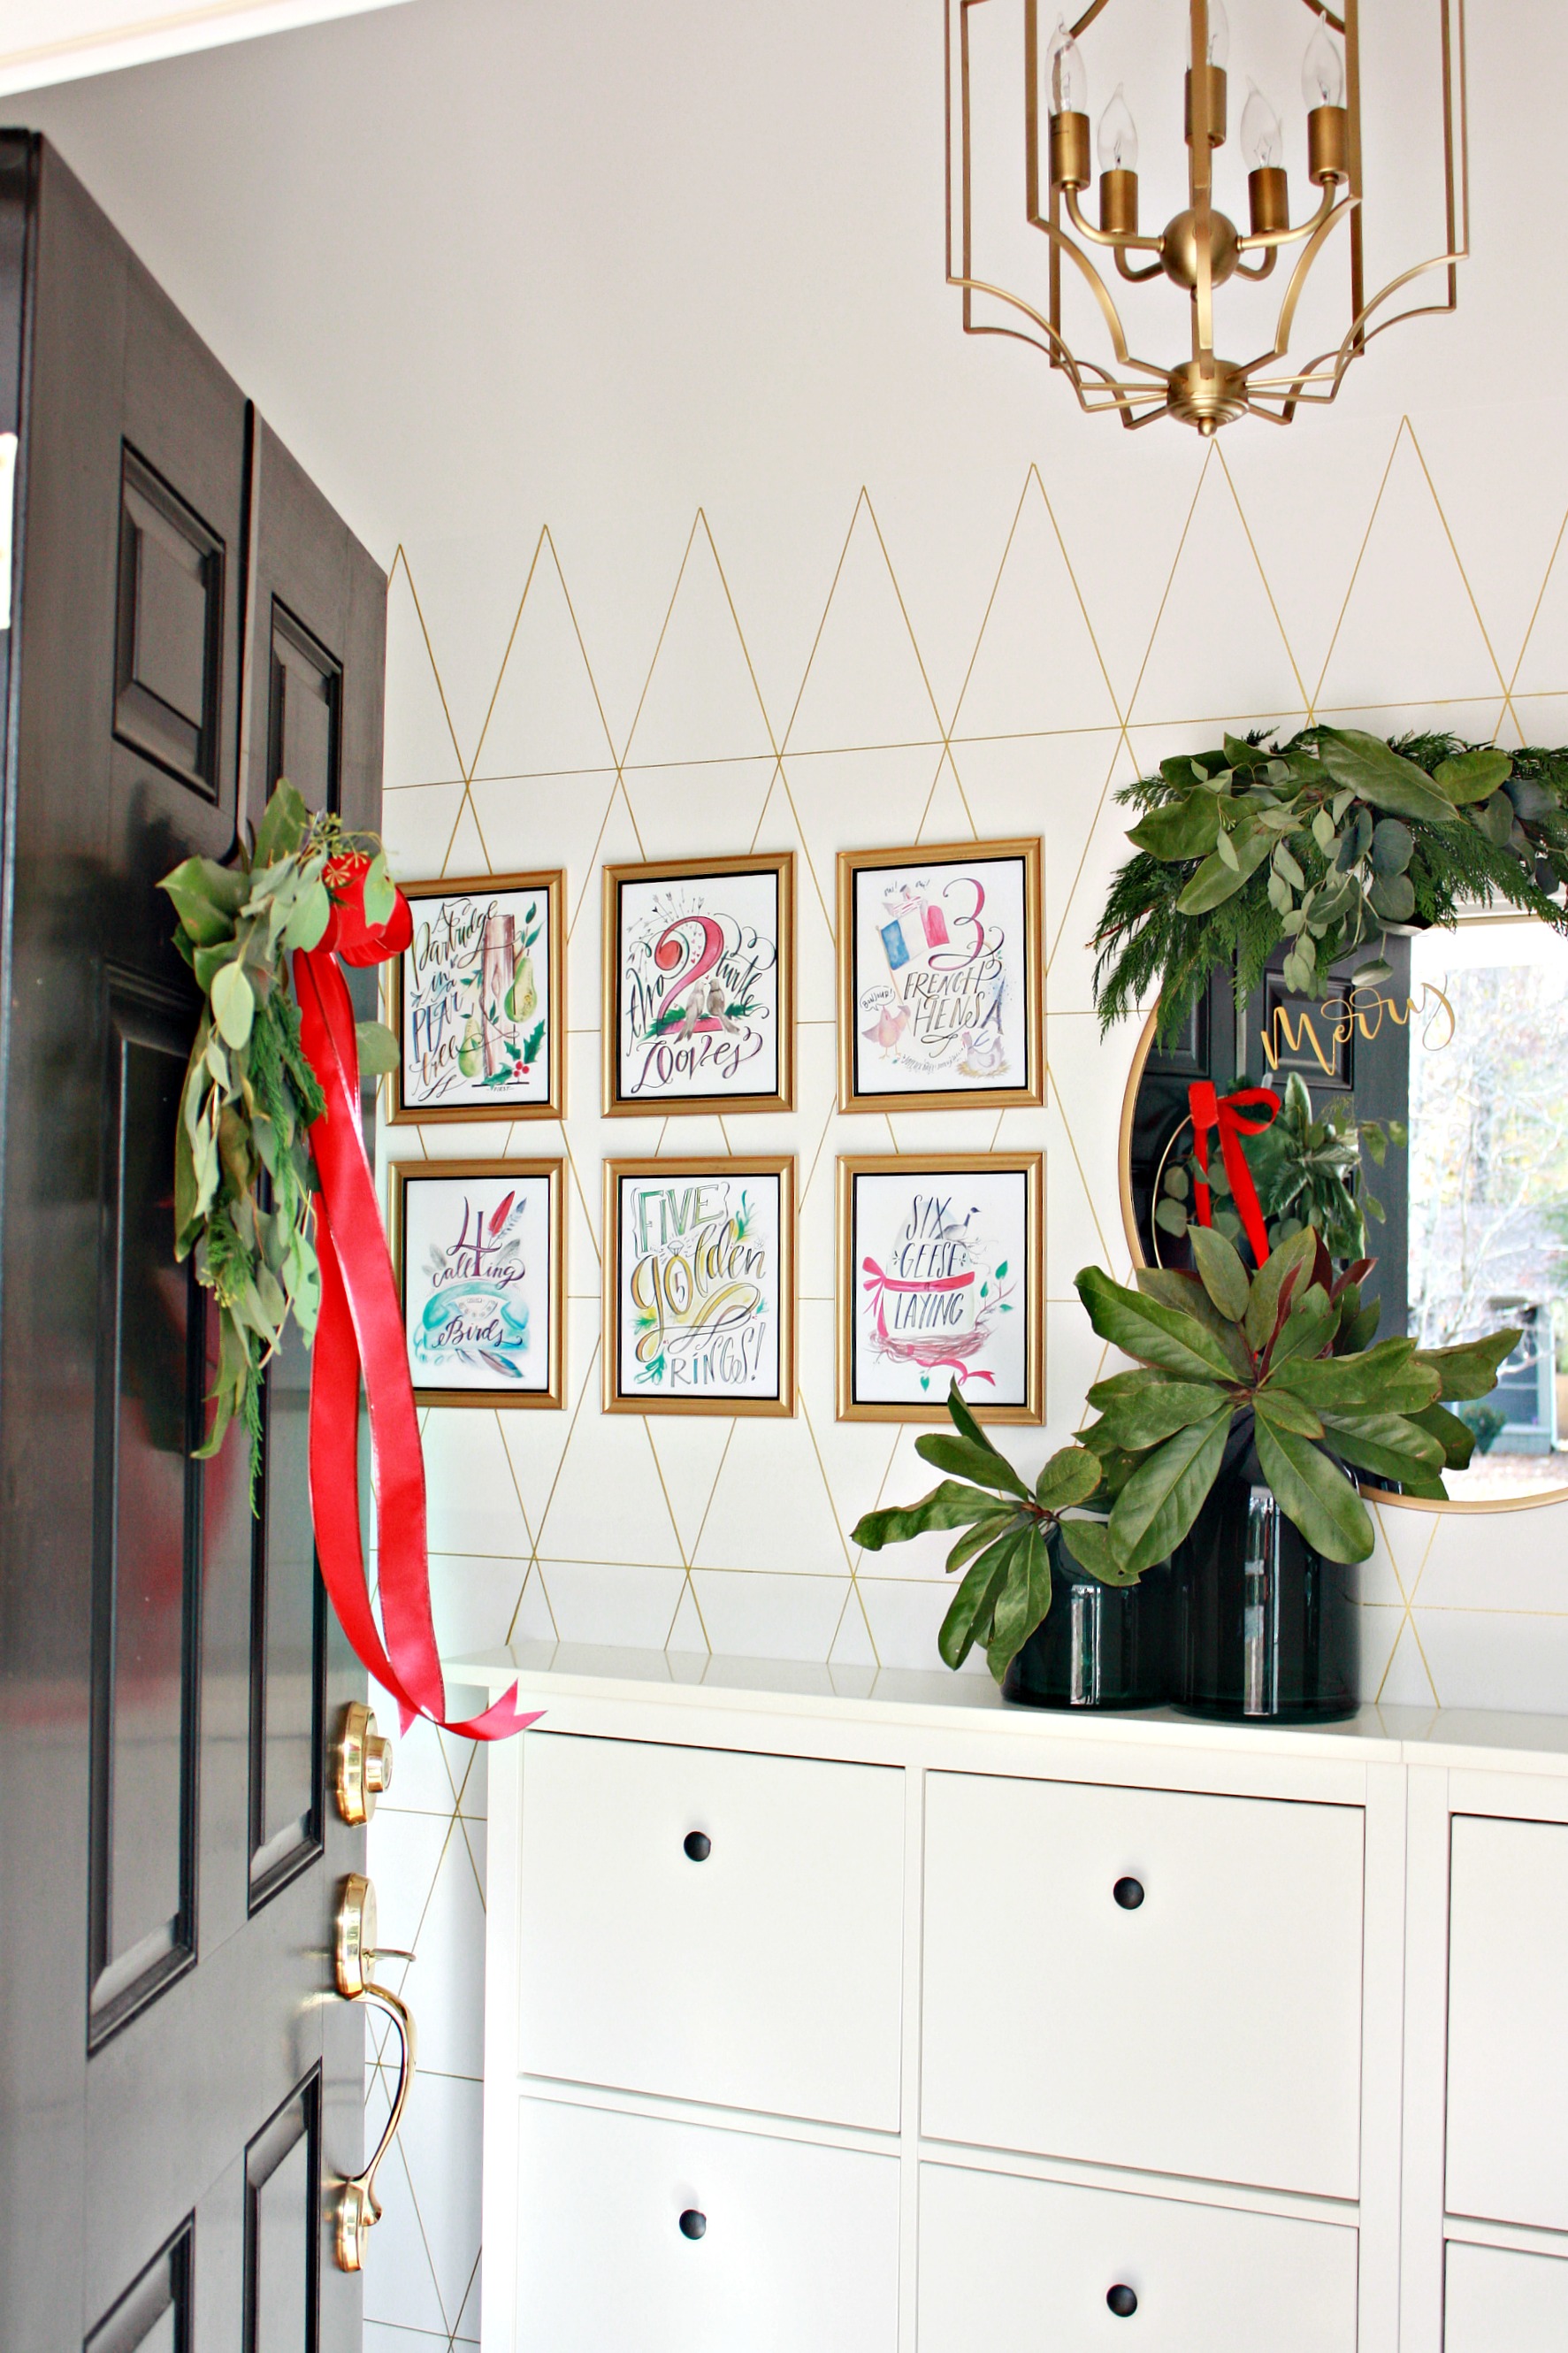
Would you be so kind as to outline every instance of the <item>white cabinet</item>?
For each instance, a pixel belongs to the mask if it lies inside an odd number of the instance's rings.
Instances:
[[[919,2271],[919,2353],[1353,2353],[1357,2341],[1357,2238],[1354,2229],[1150,2195],[1138,2195],[928,2164],[921,2168]]]
[[[675,1686],[664,1654],[468,1663],[545,1723],[490,1752],[482,2353],[1568,2353],[1568,1724],[1377,1710],[1317,1732],[1006,1710],[985,1678],[879,1677],[871,1692],[807,1690],[808,1670],[714,1661],[699,1685]]]
[[[1453,1820],[1450,1899],[1447,2204],[1452,2213],[1568,2232],[1568,1824],[1458,1816]]]
[[[927,1794],[921,2124],[938,2139],[1352,2200],[1357,2195],[1361,2073],[1363,1814],[1353,1808],[943,1773],[931,1776]]]
[[[531,2074],[892,2132],[899,2126],[905,1775],[898,1770],[701,1747],[542,1735],[528,1737],[522,1783],[519,2050],[521,2070]]]
[[[1510,2250],[1450,2242],[1447,2249],[1445,2353],[1562,2353],[1568,2345],[1568,2261]]]
[[[899,2169],[896,2158],[526,2097],[519,2104],[515,2288],[518,2353],[896,2353],[898,2337]],[[486,2300],[500,2288],[505,2269],[487,2250]]]

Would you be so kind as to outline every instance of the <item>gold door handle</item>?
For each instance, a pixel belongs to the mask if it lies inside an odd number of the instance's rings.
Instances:
[[[399,2130],[416,2065],[416,2028],[410,2010],[399,1997],[374,1980],[371,1966],[382,1957],[415,1957],[376,1945],[376,1897],[370,1879],[356,1873],[344,1880],[335,1923],[334,1964],[337,1991],[346,2000],[371,2003],[386,2010],[398,2029],[401,2052],[398,2083],[385,2127],[371,2159],[359,2173],[341,2183],[336,2200],[336,2262],[346,2272],[362,2271],[369,2232],[381,2218],[382,2208],[375,2195],[375,2177]]]
[[[373,1817],[377,1799],[387,1791],[392,1777],[393,1753],[390,1742],[377,1733],[374,1713],[364,1704],[356,1702],[346,1706],[336,1750],[335,1793],[342,1820],[352,1825],[364,1824]]]

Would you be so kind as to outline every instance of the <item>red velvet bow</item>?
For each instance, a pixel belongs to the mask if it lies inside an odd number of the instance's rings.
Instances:
[[[1240,1138],[1263,1134],[1278,1115],[1282,1099],[1268,1088],[1245,1089],[1220,1098],[1212,1082],[1202,1081],[1189,1086],[1189,1102],[1198,1173],[1194,1187],[1197,1223],[1206,1228],[1212,1225],[1212,1204],[1207,1177],[1210,1132],[1217,1131],[1226,1174],[1257,1264],[1260,1267],[1268,1254],[1268,1238],[1257,1193]],[[1243,1117],[1244,1108],[1252,1105],[1268,1105],[1266,1118]]]
[[[417,1715],[473,1739],[504,1738],[537,1719],[518,1712],[516,1685],[476,1719],[450,1723],[430,1607],[424,1467],[401,1309],[360,1125],[358,1059],[353,1010],[337,958],[364,967],[400,953],[413,938],[411,911],[401,892],[384,926],[367,922],[363,897],[369,860],[354,856],[327,870],[334,910],[320,944],[294,955],[303,1050],[326,1096],[326,1113],[311,1126],[310,1140],[321,1181],[315,1224],[322,1300],[313,1350],[309,1450],[312,1513],[322,1577],[344,1631],[362,1663],[397,1702],[404,1730]],[[362,1369],[369,1409],[380,1540],[378,1627],[368,1592],[361,1535],[358,1488],[359,1401]]]

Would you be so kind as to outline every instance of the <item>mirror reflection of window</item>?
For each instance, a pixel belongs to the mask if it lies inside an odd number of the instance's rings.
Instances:
[[[1506,1323],[1522,1326],[1524,1336],[1490,1398],[1459,1408],[1478,1438],[1471,1468],[1446,1480],[1455,1500],[1498,1501],[1561,1487],[1568,1477],[1568,940],[1529,919],[1475,918],[1462,922],[1457,932],[1433,929],[1412,941],[1411,996],[1425,1011],[1411,1024],[1408,1328],[1423,1345],[1443,1345]],[[1452,1035],[1437,1000],[1438,991],[1452,1009]]]

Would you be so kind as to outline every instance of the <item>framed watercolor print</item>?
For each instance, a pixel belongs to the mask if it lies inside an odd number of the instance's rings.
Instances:
[[[560,1118],[563,1114],[564,876],[553,871],[404,883],[414,918],[414,941],[394,965],[391,1023],[402,1047],[390,1114],[393,1123]]]
[[[980,1419],[1039,1424],[1044,1419],[1044,1344],[1043,1155],[842,1157],[837,1164],[838,1419],[946,1422],[945,1401],[952,1379]]]
[[[419,1404],[560,1408],[563,1404],[563,1160],[441,1161],[436,1158],[392,1166],[391,1233],[414,1389]]]
[[[605,868],[603,923],[604,1110],[606,1115],[736,1113],[793,1109],[795,892],[793,853]]]
[[[788,1155],[745,1158],[624,1160],[605,1163],[605,1291],[604,1405],[606,1411],[789,1416],[795,1412],[795,1162]]]
[[[837,886],[839,1104],[842,1111],[1039,1104],[1044,1089],[1040,842],[1036,839],[840,853]]]

